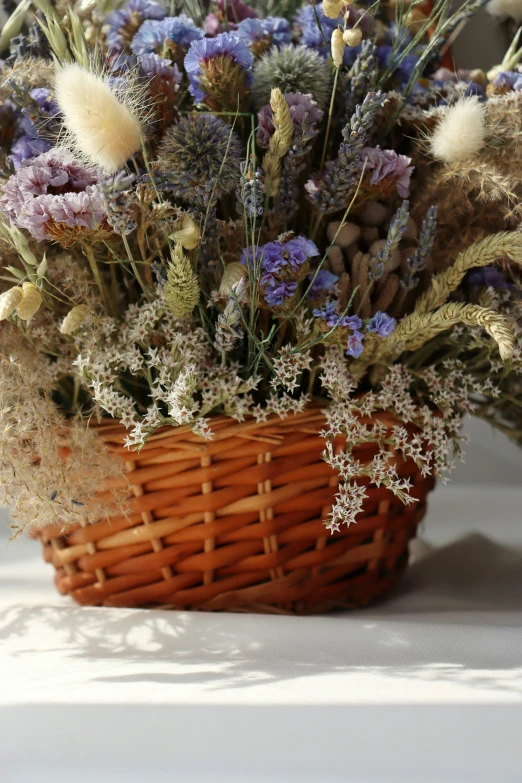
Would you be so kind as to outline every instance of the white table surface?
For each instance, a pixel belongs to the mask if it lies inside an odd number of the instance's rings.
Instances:
[[[422,532],[426,543],[415,545],[417,559],[392,597],[373,608],[323,617],[293,618],[266,616],[81,608],[54,592],[51,567],[43,563],[36,542],[0,542],[0,778],[1,782],[104,781],[299,782],[360,781],[366,783],[451,783],[455,781],[522,781],[522,488],[452,485],[435,491]]]

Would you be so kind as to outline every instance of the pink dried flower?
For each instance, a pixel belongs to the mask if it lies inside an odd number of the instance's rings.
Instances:
[[[410,190],[410,180],[415,166],[410,166],[412,159],[404,155],[399,155],[393,150],[383,150],[378,146],[374,148],[368,147],[363,149],[361,155],[362,162],[366,161],[366,172],[373,172],[370,183],[373,187],[385,180],[391,185],[394,185],[400,198],[408,198]]]

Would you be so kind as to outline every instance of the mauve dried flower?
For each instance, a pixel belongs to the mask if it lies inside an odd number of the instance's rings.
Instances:
[[[383,150],[378,146],[374,148],[368,147],[364,148],[361,153],[361,165],[365,164],[365,171],[371,172],[370,185],[375,186],[380,183],[388,188],[394,187],[401,198],[409,197],[411,176],[414,168],[411,164],[411,158],[404,155],[399,155],[393,150]]]

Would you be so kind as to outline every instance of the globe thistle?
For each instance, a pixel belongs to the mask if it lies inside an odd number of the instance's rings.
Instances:
[[[168,308],[177,318],[183,318],[191,315],[199,300],[200,294],[198,279],[193,270],[189,259],[185,254],[181,245],[175,245],[171,255],[171,262],[168,267],[167,278],[163,293]]]
[[[279,49],[273,48],[261,58],[254,67],[254,76],[252,90],[257,108],[260,108],[269,102],[272,88],[279,87],[283,94],[299,92],[305,94],[311,94],[320,108],[324,108],[329,100],[331,78],[330,69],[326,61],[315,51],[303,46],[285,45]]]
[[[239,138],[222,119],[210,114],[197,114],[184,117],[167,131],[158,151],[158,169],[167,173],[173,184],[184,184],[187,176],[200,186],[216,182],[216,194],[226,193],[236,188],[239,184],[241,160],[244,156]]]

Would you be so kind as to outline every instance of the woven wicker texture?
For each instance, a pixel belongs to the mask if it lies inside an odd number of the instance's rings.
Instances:
[[[127,607],[160,605],[183,609],[307,613],[366,604],[392,588],[408,561],[408,544],[425,512],[425,499],[434,482],[423,478],[414,463],[397,460],[399,475],[410,477],[417,502],[406,507],[386,489],[368,486],[368,497],[357,523],[332,535],[325,530],[324,523],[338,486],[338,476],[321,458],[325,441],[318,435],[325,419],[317,407],[283,420],[273,418],[264,424],[249,420],[241,424],[220,416],[212,420],[213,440],[205,442],[186,428],[166,428],[153,436],[139,454],[123,448],[124,429],[116,422],[100,426],[100,435],[117,457],[123,459],[133,495],[127,515],[72,530],[65,536],[58,528],[46,528],[41,534],[45,559],[56,567],[56,585],[62,594],[70,593],[79,604]],[[374,445],[359,449],[357,457],[365,462],[375,454]]]

